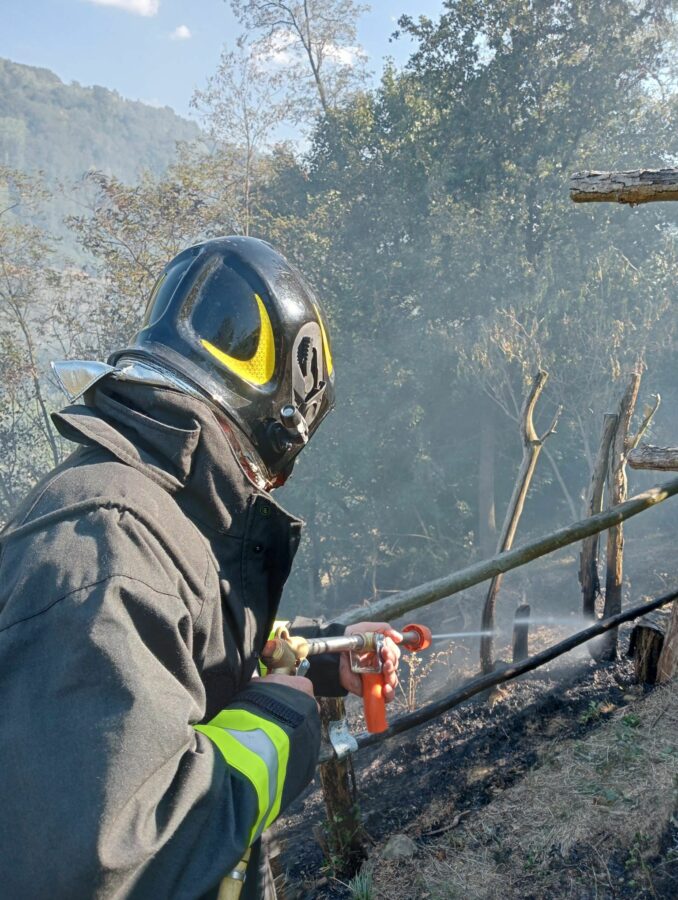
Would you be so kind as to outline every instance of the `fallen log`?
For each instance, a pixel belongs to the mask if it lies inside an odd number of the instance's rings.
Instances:
[[[603,172],[599,171],[579,172],[572,175],[570,181],[570,196],[572,201],[580,203],[585,202],[615,202],[634,205],[649,202],[678,200],[678,168],[663,168],[661,169],[642,169],[620,172]]]
[[[669,471],[678,471],[678,448],[665,448],[649,445],[641,445],[629,452],[628,461],[629,466],[634,469],[645,469]]]
[[[662,485],[656,486],[633,497],[621,504],[569,525],[487,560],[475,563],[459,571],[374,602],[351,608],[333,620],[345,625],[352,624],[362,621],[388,621],[487,580],[500,573],[504,573],[622,522],[678,494],[678,476]]]
[[[519,663],[509,664],[497,671],[476,677],[454,692],[411,713],[400,716],[391,724],[387,730],[378,734],[360,733],[355,737],[359,749],[374,745],[414,727],[425,723],[476,695],[497,685],[514,679],[545,664],[579,646],[626,622],[631,621],[678,599],[678,589],[670,593],[643,604],[631,608],[609,619],[602,619],[588,628]],[[335,751],[327,744],[321,748],[320,761],[325,761],[333,756]]]

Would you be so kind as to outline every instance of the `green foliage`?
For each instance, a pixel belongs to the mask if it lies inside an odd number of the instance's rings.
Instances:
[[[523,0],[445,2],[439,20],[402,18],[400,27],[415,44],[411,60],[402,72],[386,66],[378,89],[344,94],[318,117],[306,152],[251,139],[274,111],[262,101],[246,105],[246,123],[228,103],[248,88],[238,77],[236,56],[224,56],[218,77],[200,97],[216,142],[211,150],[186,145],[163,176],[106,170],[88,175],[89,209],[69,221],[81,244],[97,261],[88,296],[93,327],[77,334],[74,303],[83,301],[83,285],[72,281],[55,296],[50,334],[71,335],[71,346],[102,356],[134,330],[153,281],[164,263],[183,246],[215,233],[250,233],[271,241],[292,257],[313,283],[328,310],[337,372],[338,408],[303,455],[282,499],[309,522],[286,602],[286,612],[328,613],[443,574],[480,553],[479,523],[489,512],[480,505],[494,495],[500,522],[521,453],[516,421],[527,382],[538,365],[552,375],[539,410],[547,425],[557,404],[564,406],[559,428],[542,459],[518,537],[578,516],[604,414],[614,406],[629,368],[645,364],[647,390],[675,397],[676,204],[652,204],[637,210],[601,204],[577,207],[568,200],[568,176],[577,169],[662,165],[678,157],[678,95],[672,63],[674,3],[663,0],[566,0],[558,4]],[[82,104],[109,103],[122,115],[133,108],[30,70],[35,97],[72,97]],[[0,112],[11,146],[33,152],[32,115],[18,112],[17,88]],[[117,130],[107,128],[107,139],[118,156]],[[62,134],[46,109],[44,128]],[[0,73],[7,82],[13,69],[5,64]]]
[[[630,728],[638,728],[641,724],[641,720],[639,716],[635,713],[631,713],[626,715],[622,718],[622,724]]]
[[[363,869],[348,882],[348,889],[351,900],[372,900],[373,896],[373,877],[370,871]]]

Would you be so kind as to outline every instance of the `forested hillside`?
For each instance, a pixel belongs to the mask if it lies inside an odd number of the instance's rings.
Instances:
[[[605,413],[615,408],[631,368],[644,367],[643,396],[660,391],[665,399],[654,425],[657,443],[676,441],[676,205],[574,207],[568,200],[568,174],[579,169],[662,165],[678,156],[678,111],[673,48],[674,0],[595,0],[535,4],[522,0],[442,2],[439,20],[403,18],[399,26],[415,43],[413,55],[404,70],[385,69],[378,87],[338,81],[313,99],[315,77],[304,82],[297,68],[293,86],[256,67],[246,50],[226,54],[208,89],[198,99],[214,149],[185,148],[164,174],[137,182],[132,171],[143,145],[156,165],[173,138],[171,113],[130,105],[103,91],[101,103],[119,118],[96,117],[98,89],[66,88],[46,75],[27,73],[26,130],[49,94],[83,104],[71,132],[85,168],[87,146],[97,144],[99,173],[88,178],[94,203],[69,224],[76,239],[94,257],[104,297],[71,276],[57,282],[42,253],[26,249],[49,241],[49,235],[1,232],[0,255],[11,260],[20,244],[27,265],[14,269],[14,313],[4,312],[2,404],[13,413],[3,420],[4,517],[26,485],[64,451],[45,430],[30,354],[7,337],[18,330],[16,310],[29,320],[37,284],[52,297],[51,315],[32,325],[68,352],[104,356],[131,334],[157,272],[175,252],[208,235],[239,232],[266,238],[294,258],[316,286],[331,319],[338,388],[338,407],[303,456],[284,500],[309,523],[287,599],[291,611],[331,614],[354,602],[415,584],[493,551],[520,457],[517,417],[527,384],[538,366],[551,373],[540,409],[540,431],[563,405],[558,431],[545,448],[519,536],[579,517]],[[301,109],[312,135],[305,151],[265,142],[299,99],[299,85],[308,86]],[[39,187],[5,171],[7,190],[23,204],[40,205]],[[57,147],[65,128],[56,109],[44,132]],[[17,107],[4,96],[3,117],[18,117]],[[109,150],[126,170],[111,174]],[[88,297],[87,329],[81,326],[83,294]],[[4,65],[5,81],[23,69]],[[33,166],[33,155],[7,160]],[[571,597],[577,603],[576,577],[572,571]]]
[[[135,181],[145,169],[160,175],[174,155],[176,142],[196,139],[200,135],[197,126],[178,116],[169,108],[156,108],[140,102],[125,99],[116,92],[98,86],[84,87],[76,83],[66,85],[51,71],[0,59],[0,164],[27,171],[43,170],[50,178],[74,181],[89,169],[96,169],[130,182]]]
[[[177,142],[198,140],[199,130],[196,125],[178,116],[169,107],[157,108],[121,97],[118,93],[99,86],[84,87],[76,83],[65,84],[51,71],[0,59],[0,165],[27,172],[43,172],[53,189],[59,181],[66,186],[66,190],[57,190],[42,212],[42,220],[51,232],[65,240],[66,251],[73,248],[62,219],[74,211],[71,190],[87,171],[96,170],[132,183],[146,170],[160,176],[174,157]]]

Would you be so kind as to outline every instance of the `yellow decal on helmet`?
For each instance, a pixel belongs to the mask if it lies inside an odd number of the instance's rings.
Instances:
[[[333,363],[328,338],[322,317],[318,308],[319,307],[315,307],[321,332],[323,348],[328,375],[331,376],[333,371]]]
[[[259,309],[261,324],[257,346],[255,352],[249,360],[241,360],[227,354],[206,340],[201,339],[202,346],[224,366],[248,383],[260,386],[266,384],[272,377],[275,366],[275,349],[273,328],[267,310],[259,295],[254,294]]]

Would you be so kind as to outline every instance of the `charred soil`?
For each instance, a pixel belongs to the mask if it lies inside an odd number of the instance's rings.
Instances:
[[[278,865],[286,874],[285,898],[393,897],[406,898],[539,898],[546,897],[609,898],[666,898],[678,896],[678,856],[675,793],[678,764],[678,705],[675,687],[649,691],[634,683],[632,664],[627,660],[605,666],[583,657],[542,668],[488,696],[474,699],[422,727],[355,756],[357,795],[365,826],[374,843],[363,871],[370,891],[362,894],[333,878],[332,866],[313,835],[321,835],[324,811],[317,781],[278,824],[276,831],[282,850]],[[399,861],[382,859],[383,844],[392,834],[407,834],[416,844],[415,857]]]

